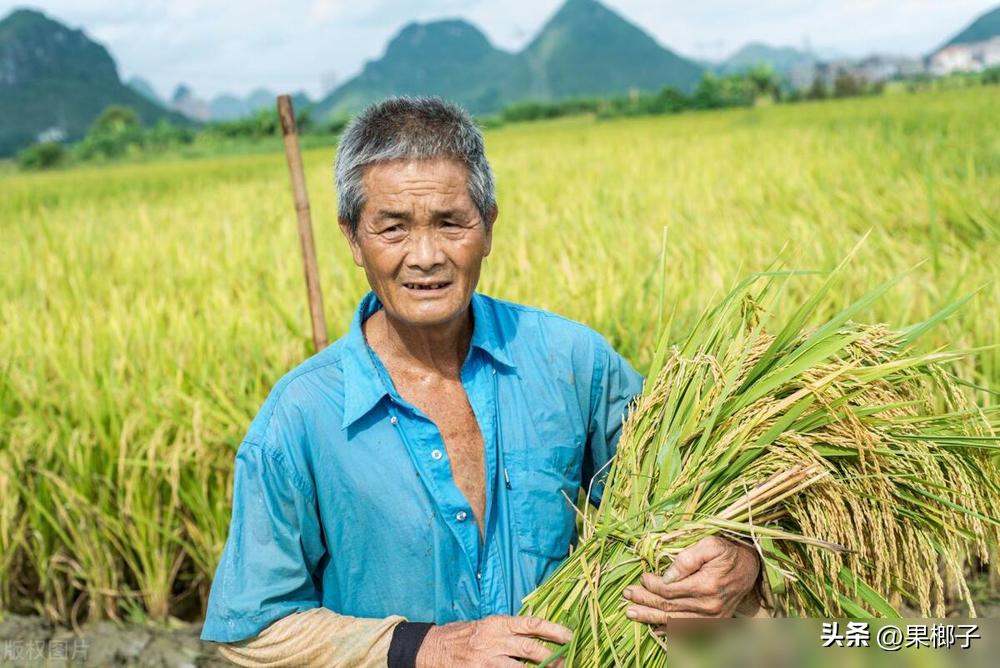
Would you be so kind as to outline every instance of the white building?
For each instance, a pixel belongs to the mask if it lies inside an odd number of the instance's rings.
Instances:
[[[63,128],[55,125],[44,130],[36,135],[36,140],[38,143],[63,142],[66,138],[66,133]]]
[[[981,45],[979,55],[984,67],[988,68],[993,67],[1000,66],[1000,36],[996,36],[986,41],[978,43]]]
[[[869,83],[880,83],[894,79],[912,77],[924,72],[920,60],[901,56],[881,55],[873,55],[856,62],[850,70],[851,74]]]
[[[973,43],[948,46],[938,51],[931,57],[930,70],[932,74],[941,76],[957,72],[977,72],[987,68],[1000,65],[1000,35],[987,40]]]

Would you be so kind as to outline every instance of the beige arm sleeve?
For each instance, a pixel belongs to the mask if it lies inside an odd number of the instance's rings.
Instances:
[[[318,608],[292,614],[274,622],[254,638],[236,643],[221,644],[219,651],[226,659],[239,666],[272,668],[298,666],[323,666],[329,668],[385,668],[393,630],[400,622],[406,621],[404,617],[392,616],[382,619],[359,618],[338,614],[326,608]]]

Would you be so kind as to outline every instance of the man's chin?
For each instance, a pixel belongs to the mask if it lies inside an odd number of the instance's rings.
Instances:
[[[466,309],[460,305],[444,302],[435,304],[428,303],[414,304],[403,304],[395,313],[391,314],[396,319],[410,326],[417,327],[432,327],[444,325],[452,322],[461,315]]]

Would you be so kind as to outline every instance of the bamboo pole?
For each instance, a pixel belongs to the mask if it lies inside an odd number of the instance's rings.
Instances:
[[[277,106],[292,185],[294,202],[297,215],[299,236],[300,240],[311,320],[314,347],[317,352],[328,346],[328,338],[312,228],[310,209],[292,102],[288,95],[280,95],[277,99]]]

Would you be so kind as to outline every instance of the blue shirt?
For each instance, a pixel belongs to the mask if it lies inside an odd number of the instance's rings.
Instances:
[[[322,606],[344,615],[379,618],[399,614],[410,620],[443,623],[518,612],[523,598],[558,567],[575,539],[575,511],[566,498],[576,500],[579,488],[592,489],[592,502],[600,502],[601,475],[616,446],[626,405],[641,391],[642,377],[595,331],[555,314],[474,294],[471,301],[473,328],[470,349],[461,369],[461,380],[482,433],[485,450],[486,492],[485,530],[482,539],[471,508],[452,478],[447,451],[436,425],[397,393],[384,366],[364,338],[361,323],[382,306],[373,292],[364,297],[346,335],[284,376],[275,386],[252,423],[236,455],[232,517],[228,537],[212,586],[201,638],[223,643],[249,638],[286,615]]]

